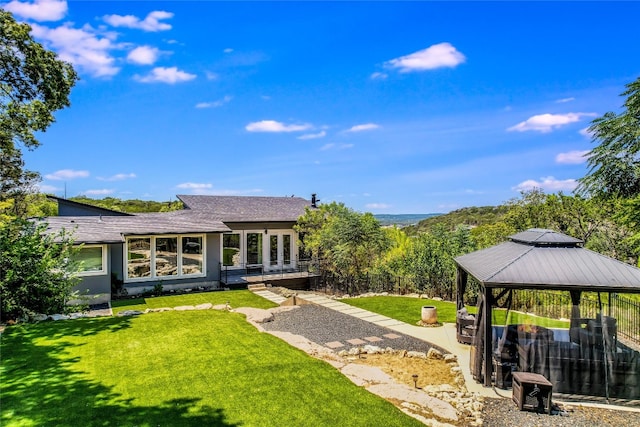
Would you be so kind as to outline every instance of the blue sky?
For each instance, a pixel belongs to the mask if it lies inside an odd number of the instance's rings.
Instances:
[[[590,121],[608,111],[621,111],[623,86],[640,77],[640,43],[637,26],[639,2],[360,2],[72,1],[42,0],[33,2],[3,2],[1,6],[32,26],[35,38],[75,66],[81,78],[71,94],[72,107],[56,113],[57,122],[39,136],[42,146],[25,154],[26,167],[42,174],[41,190],[61,196],[117,197],[166,201],[178,194],[205,194],[309,197],[316,192],[322,202],[339,201],[358,211],[378,213],[418,213],[445,212],[465,206],[497,205],[518,196],[521,190],[539,187],[548,192],[571,192],[586,170],[584,154],[594,146],[586,130]]]

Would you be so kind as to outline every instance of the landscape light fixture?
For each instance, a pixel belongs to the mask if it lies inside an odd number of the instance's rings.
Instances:
[[[417,374],[413,374],[412,376],[414,383],[414,387],[417,388],[417,384],[418,376]]]

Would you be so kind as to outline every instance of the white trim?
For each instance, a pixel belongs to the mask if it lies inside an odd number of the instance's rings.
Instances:
[[[221,264],[223,269],[232,270],[261,266],[266,270],[272,270],[279,269],[283,267],[284,250],[283,248],[284,240],[282,236],[286,235],[290,235],[291,239],[290,256],[290,263],[284,265],[285,268],[296,268],[298,247],[297,243],[298,235],[296,231],[290,228],[282,229],[272,228],[274,229],[264,228],[261,229],[241,230],[235,230],[221,235],[220,244]],[[240,236],[240,265],[224,265],[224,234],[236,234]],[[248,234],[254,233],[263,235],[262,242],[262,263],[256,264],[247,264],[246,242]],[[278,237],[278,263],[271,266],[270,253],[270,236],[274,235]]]
[[[101,270],[87,271],[82,271],[78,272],[78,277],[84,277],[106,275],[107,273],[107,244],[93,244],[91,245],[81,245],[80,252],[82,249],[95,248],[97,247],[101,248],[101,252],[102,260]]]
[[[124,283],[134,283],[152,281],[176,280],[189,278],[206,277],[206,259],[207,261],[206,235],[202,234],[170,234],[166,235],[133,235],[125,236],[125,244],[123,245],[124,279]],[[130,239],[149,239],[150,247],[150,275],[145,277],[128,277],[129,268],[128,249]],[[177,274],[173,275],[159,276],[156,273],[156,238],[173,238],[177,239]],[[201,239],[202,245],[202,269],[201,273],[187,274],[182,273],[183,268],[182,259],[183,254],[182,239],[186,237],[197,237]]]

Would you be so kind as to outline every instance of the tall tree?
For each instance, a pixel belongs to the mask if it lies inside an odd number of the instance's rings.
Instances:
[[[35,133],[45,131],[54,120],[54,112],[69,105],[69,93],[78,78],[71,65],[58,59],[55,54],[32,39],[29,26],[16,22],[11,14],[0,8],[0,295],[2,320],[26,316],[34,313],[49,313],[63,311],[72,294],[76,270],[69,260],[75,249],[69,236],[53,236],[45,234],[46,224],[37,224],[26,219],[29,214],[47,212],[29,212],[27,200],[38,177],[38,173],[25,170],[21,149],[35,149],[39,144]]]
[[[26,212],[24,197],[30,188],[38,179],[37,173],[24,170],[24,163],[22,157],[22,148],[33,149],[40,145],[34,133],[45,131],[55,120],[53,112],[70,105],[69,95],[78,78],[72,66],[58,59],[55,53],[46,49],[31,37],[29,25],[17,22],[9,12],[0,9],[0,203],[13,198],[11,206],[16,216],[24,216]]]
[[[334,202],[330,204],[322,204],[318,210],[307,209],[306,213],[299,219],[296,228],[304,237],[304,249],[309,251],[323,262],[323,271],[331,273],[333,277],[349,288],[351,292],[357,289],[360,283],[375,264],[376,260],[390,245],[389,238],[373,215],[369,213],[361,214],[348,208],[343,204]]]
[[[626,97],[623,110],[620,114],[608,112],[601,117],[594,119],[589,129],[593,136],[593,141],[600,144],[589,153],[588,161],[589,171],[587,175],[580,180],[579,193],[597,196],[620,197],[626,198],[640,195],[640,77],[633,82],[626,85],[627,90],[620,95]]]

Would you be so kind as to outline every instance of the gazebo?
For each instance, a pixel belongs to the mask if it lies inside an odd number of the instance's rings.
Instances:
[[[625,307],[624,313],[611,305],[612,298],[617,298],[617,294],[640,294],[640,269],[584,248],[581,240],[548,229],[530,229],[511,236],[507,242],[455,258],[458,267],[457,286],[458,323],[469,317],[465,312],[463,299],[470,275],[479,283],[477,312],[470,328],[474,333],[471,343],[471,371],[475,379],[491,387],[493,379],[499,387],[512,370],[542,374],[553,384],[554,392],[575,395],[598,396],[634,401],[640,399],[640,316],[638,305]],[[516,322],[509,322],[509,312],[514,293],[522,290],[549,291],[555,296],[563,295],[570,306],[568,327],[545,327],[525,315],[515,316]],[[596,298],[592,318],[582,318],[581,312],[586,294]],[[494,324],[492,312],[501,304],[507,309],[504,324]],[[618,337],[620,327],[632,328],[632,336]],[[609,298],[603,303],[601,294]]]

